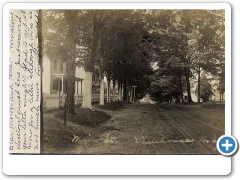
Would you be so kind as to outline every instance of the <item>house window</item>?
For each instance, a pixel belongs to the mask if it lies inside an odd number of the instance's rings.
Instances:
[[[57,84],[58,86],[57,81],[57,79],[55,79],[57,78],[53,79],[53,90],[57,90]]]
[[[54,60],[54,70],[57,70],[57,60]]]
[[[68,63],[66,63],[66,73],[68,70]]]
[[[60,69],[61,72],[63,72],[63,62],[61,62]]]
[[[62,80],[59,78],[54,78],[53,81],[53,90],[62,91]]]

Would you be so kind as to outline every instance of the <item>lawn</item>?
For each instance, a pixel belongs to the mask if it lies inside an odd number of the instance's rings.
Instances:
[[[84,109],[76,108],[75,111],[76,115],[68,115],[67,126],[64,126],[63,116],[64,114],[63,110],[57,110],[45,111],[43,114],[43,132],[44,136],[43,141],[43,154],[60,154],[68,152],[74,151],[75,146],[76,144],[72,142],[74,135],[84,138],[89,136],[91,131],[93,137],[97,127],[98,127],[103,123],[110,119],[110,116],[103,112],[99,111],[92,111],[88,109]]]
[[[109,119],[110,119],[110,116],[105,113],[101,111],[99,111],[81,108],[76,108],[75,111],[76,114],[74,115],[69,114],[68,117],[68,121],[74,122],[75,123],[79,125],[90,126],[94,127],[99,125],[105,122]],[[60,112],[55,114],[55,117],[62,120],[64,119],[64,111],[62,111]]]
[[[123,107],[123,106],[122,102],[114,102],[110,103],[106,103],[103,105],[95,105],[95,107],[99,109],[106,110],[115,111],[122,107]]]

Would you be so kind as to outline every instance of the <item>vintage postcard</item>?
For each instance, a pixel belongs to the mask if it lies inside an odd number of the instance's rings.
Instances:
[[[102,160],[120,166],[116,163],[126,160],[137,167],[139,161],[151,162],[155,159],[166,162],[177,161],[201,161],[208,160],[209,164],[201,170],[204,174],[227,174],[231,168],[231,159],[222,156],[217,145],[219,137],[226,134],[231,134],[231,83],[231,37],[231,10],[228,4],[188,4],[187,8],[181,4],[132,4],[127,8],[122,4],[105,6],[96,3],[90,4],[84,3],[74,5],[59,4],[56,9],[53,4],[35,5],[30,4],[30,8],[16,8],[16,4],[10,4],[4,8],[8,15],[8,32],[9,52],[7,56],[9,60],[9,140],[9,154],[22,154],[15,156],[20,158],[24,154],[35,154],[37,159],[44,155],[53,159],[56,164],[61,158],[69,162],[76,157],[83,162],[98,161],[94,167]],[[218,162],[225,162],[228,168],[223,171],[208,169]],[[168,174],[172,166],[178,166],[167,163],[162,174]],[[161,174],[157,169],[153,168],[146,173]],[[228,149],[233,148],[228,141],[223,145]],[[197,174],[200,170],[196,169],[189,174]],[[176,175],[186,171],[176,170]],[[126,166],[124,172],[131,175]],[[97,169],[93,174],[102,174]],[[88,170],[79,174],[90,174]],[[137,174],[135,169],[131,174]]]

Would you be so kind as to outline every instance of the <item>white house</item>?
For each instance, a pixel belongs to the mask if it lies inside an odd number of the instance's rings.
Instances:
[[[47,109],[57,108],[63,106],[64,106],[64,97],[66,93],[67,87],[67,63],[64,62],[58,59],[51,60],[47,57],[44,57],[43,59],[42,88],[43,97],[44,103],[44,108]],[[77,105],[81,104],[83,98],[84,90],[84,84],[83,82],[85,78],[85,72],[83,67],[76,67],[75,74],[75,105]],[[97,75],[93,75],[93,87],[94,93],[96,93],[96,89],[99,89],[100,83],[99,78]],[[95,100],[99,99],[99,94],[93,94],[92,97],[92,101],[97,101]]]
[[[43,59],[43,72],[42,76],[43,80],[43,85],[42,89],[44,94],[56,94],[60,92],[61,94],[65,94],[66,93],[67,77],[67,70],[66,72],[67,67],[67,63],[61,61],[56,59],[52,61],[48,60],[50,59],[46,57],[44,58]],[[75,94],[83,94],[83,81],[85,76],[85,72],[83,68],[81,67],[76,67],[75,76]]]

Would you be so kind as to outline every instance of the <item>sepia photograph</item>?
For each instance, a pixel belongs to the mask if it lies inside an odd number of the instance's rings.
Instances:
[[[38,28],[41,66],[42,128],[42,154],[74,154],[93,155],[97,154],[114,155],[219,155],[216,145],[218,138],[225,134],[225,9],[218,9],[103,9],[41,9],[39,13],[39,24]]]

